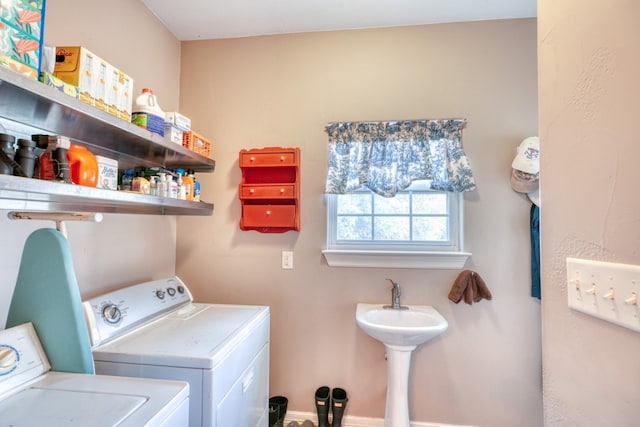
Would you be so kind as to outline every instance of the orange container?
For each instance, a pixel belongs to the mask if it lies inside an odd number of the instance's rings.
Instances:
[[[92,187],[96,187],[98,183],[98,164],[95,155],[92,153],[85,147],[74,144],[71,144],[67,154],[69,162],[70,176],[72,182],[76,184]]]
[[[187,148],[193,151],[206,157],[211,158],[212,152],[212,142],[195,132],[190,130],[183,132],[183,138],[182,145]]]

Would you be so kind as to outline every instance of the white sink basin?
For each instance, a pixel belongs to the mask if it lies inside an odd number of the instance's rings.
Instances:
[[[358,325],[370,336],[387,345],[406,346],[418,346],[443,333],[448,328],[448,322],[433,306],[415,305],[404,306],[401,310],[389,308],[383,304],[369,304],[361,303],[357,305],[356,318]]]

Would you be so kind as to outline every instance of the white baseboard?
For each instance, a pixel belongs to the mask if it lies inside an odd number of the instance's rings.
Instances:
[[[384,420],[377,418],[371,418],[351,416],[346,415],[343,419],[342,423],[343,427],[384,427]],[[284,426],[287,427],[287,424],[293,421],[297,421],[300,425],[305,420],[311,420],[317,426],[317,414],[313,413],[309,413],[292,411],[288,411],[285,417]],[[468,426],[421,422],[417,422],[411,421],[411,427],[474,427],[472,426]]]

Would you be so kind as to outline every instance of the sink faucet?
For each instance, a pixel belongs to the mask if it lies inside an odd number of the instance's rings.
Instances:
[[[392,302],[390,306],[385,306],[387,307],[396,310],[400,310],[406,308],[401,306],[400,299],[401,292],[399,284],[391,279],[386,279],[391,282],[392,286],[391,292],[392,294]]]

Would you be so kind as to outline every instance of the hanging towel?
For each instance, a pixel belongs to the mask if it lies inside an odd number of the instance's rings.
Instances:
[[[463,299],[465,303],[470,305],[475,302],[479,302],[483,298],[488,300],[492,300],[492,295],[483,279],[476,272],[469,270],[464,270],[456,278],[448,296],[451,301],[457,304]]]
[[[531,282],[532,280],[531,289],[531,296],[536,298],[541,299],[540,259],[540,238],[539,229],[540,207],[533,203],[530,211],[531,241]]]

